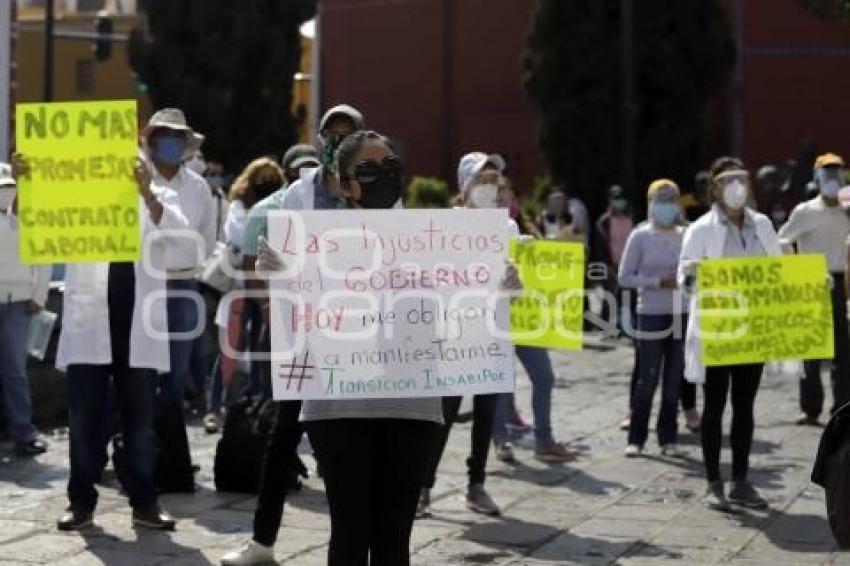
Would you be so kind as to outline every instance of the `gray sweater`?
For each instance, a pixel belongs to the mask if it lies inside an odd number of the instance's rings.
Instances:
[[[670,231],[662,231],[652,227],[651,223],[647,222],[635,228],[628,238],[619,269],[618,279],[621,287],[638,290],[637,313],[642,314],[671,314],[675,312],[687,312],[687,303],[682,292],[678,290],[661,288],[660,283],[663,278],[675,278],[685,229],[677,227]]]

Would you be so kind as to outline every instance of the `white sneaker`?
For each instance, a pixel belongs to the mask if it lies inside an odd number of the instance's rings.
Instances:
[[[252,540],[243,543],[244,544],[237,549],[229,552],[222,557],[221,562],[222,566],[250,566],[266,564],[275,564],[273,547],[269,547]]]
[[[512,444],[509,442],[504,442],[497,445],[496,450],[496,455],[499,460],[505,463],[511,464],[516,462]]]
[[[627,458],[633,458],[641,456],[642,452],[642,448],[638,445],[634,444],[628,444],[624,452],[624,456]]]

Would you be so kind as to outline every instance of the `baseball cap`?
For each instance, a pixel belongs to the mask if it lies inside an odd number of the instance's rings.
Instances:
[[[14,177],[12,174],[12,168],[10,164],[4,162],[0,162],[0,187],[16,186],[16,182]]]
[[[345,117],[351,120],[354,124],[356,130],[362,130],[365,126],[365,122],[362,113],[350,105],[345,104],[341,104],[331,108],[325,112],[320,121],[319,128],[319,132],[324,131],[330,121],[336,117]]]
[[[650,184],[647,193],[647,198],[650,199],[657,195],[661,191],[673,190],[677,195],[680,191],[678,186],[673,180],[662,178],[654,181]]]
[[[834,153],[826,153],[821,155],[816,159],[814,167],[816,169],[818,169],[830,166],[835,166],[844,167],[845,165],[844,160],[838,155]]]
[[[313,146],[306,144],[297,144],[290,147],[285,153],[282,159],[281,164],[284,169],[297,169],[306,166],[311,166],[318,167],[320,164],[317,152]]]
[[[504,172],[506,164],[504,159],[501,155],[495,154],[486,154],[482,152],[472,152],[464,155],[459,162],[458,171],[458,186],[463,193],[469,188],[468,186],[474,177],[479,173],[489,164],[493,166],[500,172]]]

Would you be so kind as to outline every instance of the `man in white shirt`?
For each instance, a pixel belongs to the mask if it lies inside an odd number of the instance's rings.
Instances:
[[[27,341],[30,317],[42,309],[46,303],[50,274],[50,266],[27,266],[22,264],[19,258],[17,225],[11,214],[11,209],[16,197],[16,185],[11,166],[0,162],[0,267],[0,359],[0,377],[5,405],[6,419],[10,435],[14,442],[16,452],[20,455],[37,455],[46,451],[47,445],[38,438],[38,433],[32,423],[32,410],[26,366],[27,356]]]
[[[850,359],[845,282],[846,260],[846,242],[850,229],[850,215],[839,205],[838,192],[844,185],[844,161],[840,156],[828,153],[817,158],[815,165],[815,182],[820,194],[794,208],[787,223],[778,231],[782,245],[789,248],[796,243],[797,252],[803,254],[821,254],[826,256],[829,271],[833,280],[832,299],[835,351],[831,377],[834,401],[832,413],[850,400]],[[800,402],[802,411],[797,424],[817,424],[824,401],[824,393],[820,373],[820,360],[804,361],[804,375],[800,383]]]
[[[165,399],[176,404],[183,401],[186,375],[189,369],[193,343],[191,336],[202,321],[195,299],[198,289],[195,277],[197,270],[214,249],[217,230],[216,204],[206,181],[184,164],[201,146],[203,138],[188,126],[183,112],[178,109],[167,108],[156,112],[142,132],[145,158],[150,172],[149,191],[145,199],[154,221],[159,221],[160,235],[155,245],[161,248],[153,268],[167,273],[167,305],[170,340],[170,370],[163,387]]]

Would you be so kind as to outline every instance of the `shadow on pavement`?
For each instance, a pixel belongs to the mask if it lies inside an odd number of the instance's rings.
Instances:
[[[135,529],[136,541],[125,541],[117,538],[105,532],[99,527],[95,526],[79,533],[86,542],[86,551],[99,559],[105,564],[129,564],[139,557],[149,554],[152,548],[156,549],[155,553],[163,559],[163,563],[170,562],[174,560],[179,560],[181,564],[190,564],[204,566],[213,564],[197,549],[181,545],[171,539],[170,533],[145,529]]]
[[[663,557],[667,559],[680,559],[681,555],[662,548],[633,539],[603,539],[580,535],[543,524],[534,523],[511,518],[504,518],[504,520],[473,524],[463,532],[463,538],[493,548],[492,560],[477,563],[487,563],[496,562],[507,548],[536,560],[549,561],[604,562],[609,563],[630,552],[639,552],[640,557]],[[463,556],[463,563],[471,563],[470,556]]]

